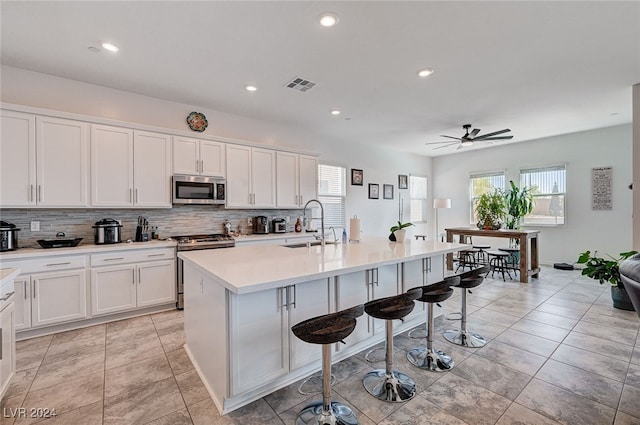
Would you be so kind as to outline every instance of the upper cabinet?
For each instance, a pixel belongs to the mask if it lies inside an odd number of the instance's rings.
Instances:
[[[173,173],[177,174],[198,175],[220,177],[225,177],[226,160],[225,159],[225,144],[217,142],[174,136],[173,141]]]
[[[301,208],[308,201],[317,197],[317,158],[286,152],[277,152],[277,174],[276,178],[277,186],[277,208]]]
[[[35,191],[36,187],[36,150],[35,119],[34,115],[2,110],[0,114],[0,128],[1,132],[0,143],[0,207],[27,207],[36,205]]]
[[[0,203],[1,207],[86,207],[88,203],[88,127],[86,123],[70,120],[37,116],[2,110],[2,138],[0,142],[0,160],[2,168],[0,176],[2,181]]]
[[[227,167],[227,208],[276,208],[276,151],[265,149],[254,148],[238,145],[228,145],[226,161]]]
[[[171,139],[170,135],[132,130],[116,127],[92,125],[91,134],[91,166],[92,206],[101,207],[145,207],[154,208],[171,206],[170,189],[171,167]]]

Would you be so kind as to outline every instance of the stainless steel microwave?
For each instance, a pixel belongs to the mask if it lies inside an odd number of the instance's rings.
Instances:
[[[225,204],[226,194],[226,182],[225,178],[188,175],[174,175],[172,179],[173,204]]]

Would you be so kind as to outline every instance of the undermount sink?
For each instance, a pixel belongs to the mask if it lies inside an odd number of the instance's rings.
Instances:
[[[317,246],[321,245],[321,241],[317,240],[313,241],[301,243],[300,243],[284,245],[282,246],[289,248],[298,248],[310,246]],[[330,244],[334,244],[336,242],[330,241],[325,241],[326,245]]]

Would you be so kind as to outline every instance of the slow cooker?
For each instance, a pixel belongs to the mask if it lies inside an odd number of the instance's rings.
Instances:
[[[21,230],[13,224],[5,221],[0,221],[0,252],[17,250],[18,246],[18,236],[17,232]]]
[[[99,221],[93,226],[94,230],[94,244],[113,244],[121,242],[121,230],[123,226],[116,220],[110,218],[106,218]]]

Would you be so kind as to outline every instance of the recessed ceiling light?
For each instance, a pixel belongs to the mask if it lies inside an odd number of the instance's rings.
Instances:
[[[433,74],[434,72],[435,71],[431,68],[426,68],[419,71],[418,72],[418,76],[422,78],[425,78]]]
[[[335,116],[339,115],[342,112],[338,110],[333,109],[335,110],[331,110],[330,113]]]
[[[321,15],[320,20],[320,24],[325,27],[331,27],[337,24],[338,22],[338,15],[332,12],[326,12]]]
[[[245,89],[250,92],[254,92],[257,91],[257,87],[256,87],[252,85],[248,85],[244,87],[246,88]]]
[[[106,43],[102,43],[102,47],[107,50],[113,52],[118,52],[119,50],[119,48],[115,45],[111,43],[105,42]]]

